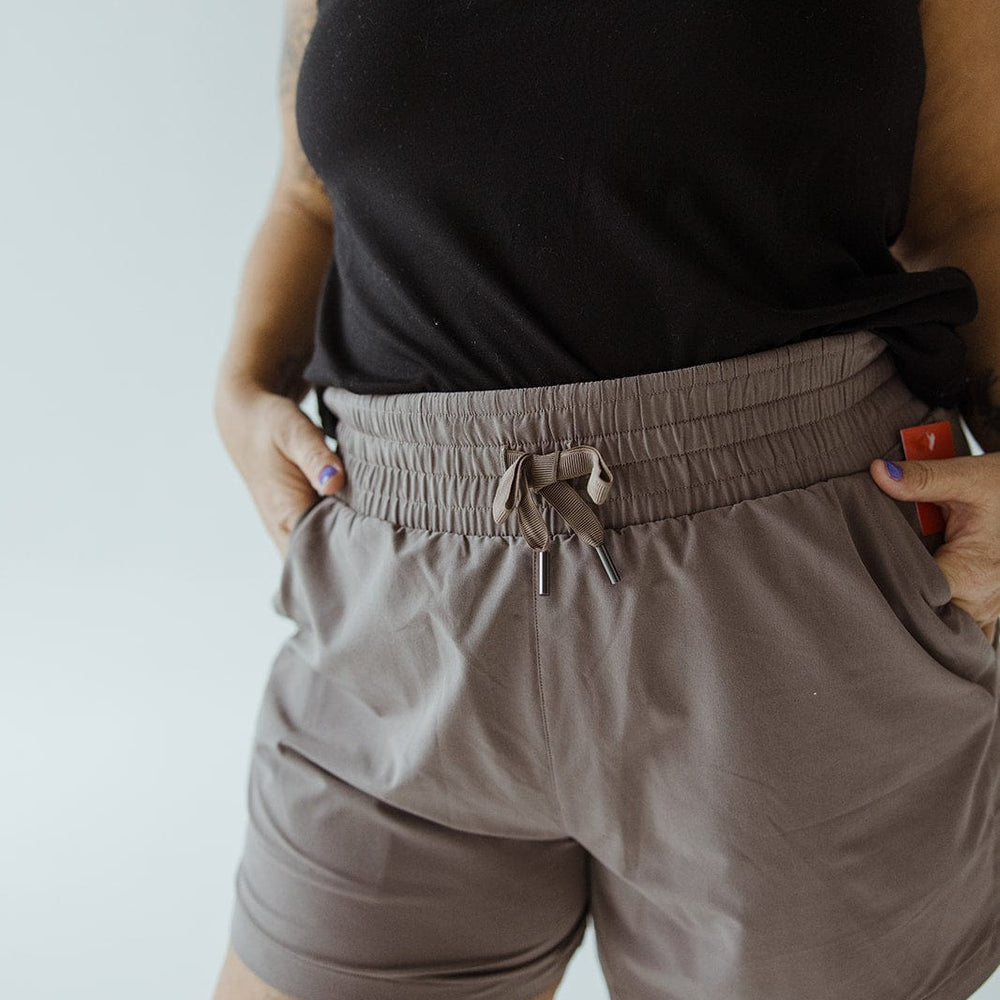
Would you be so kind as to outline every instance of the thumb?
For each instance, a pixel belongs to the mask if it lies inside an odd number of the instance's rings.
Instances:
[[[300,410],[301,419],[293,422],[287,449],[288,456],[302,471],[320,495],[329,495],[336,492],[343,486],[345,479],[342,457],[327,446],[327,439],[323,429],[312,421],[305,413]]]
[[[965,499],[969,484],[969,471],[965,466],[969,457],[943,459],[898,461],[878,459],[871,463],[869,470],[873,478],[882,490],[896,499],[939,503]]]

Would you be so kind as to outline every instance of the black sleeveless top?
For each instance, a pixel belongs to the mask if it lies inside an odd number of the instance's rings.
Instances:
[[[303,57],[296,105],[300,143],[334,205],[334,245],[319,306],[314,348],[303,375],[318,393],[329,383],[366,393],[505,388],[607,378],[698,364],[852,329],[871,329],[888,342],[908,386],[930,404],[954,405],[965,375],[965,347],[953,328],[974,318],[978,301],[970,275],[955,266],[907,273],[888,250],[903,227],[925,69],[918,0],[630,0],[615,3],[577,0],[318,0],[318,19]],[[336,419],[318,400],[325,431],[335,437]]]

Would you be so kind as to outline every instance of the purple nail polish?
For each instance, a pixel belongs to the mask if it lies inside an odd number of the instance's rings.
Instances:
[[[890,476],[895,480],[901,479],[903,475],[903,469],[897,464],[889,460],[884,460],[885,467]]]
[[[322,488],[330,478],[336,475],[339,470],[337,466],[333,465],[326,465],[321,471],[319,475],[319,484]]]

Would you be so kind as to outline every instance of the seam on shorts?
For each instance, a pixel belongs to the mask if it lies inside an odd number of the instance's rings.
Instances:
[[[872,365],[878,363],[880,356],[868,365],[835,382],[826,383],[740,407],[724,410],[714,410],[699,417],[692,417],[668,423],[680,425],[731,414],[740,413],[771,406],[778,402],[810,395],[855,380]],[[577,411],[579,404],[561,407],[545,406],[537,409],[489,411],[471,410],[428,414],[431,418],[448,417],[468,419],[474,417],[516,417]],[[493,444],[463,444],[429,443],[425,440],[412,440],[393,436],[392,441],[412,447],[457,450],[491,450],[497,446]],[[697,385],[711,385],[734,381],[730,379],[722,379],[711,382],[703,382],[668,390],[619,396],[615,400],[642,400],[681,391],[689,391]],[[618,429],[615,434],[620,435],[667,425],[646,425],[638,424]],[[380,437],[351,426],[346,418],[342,418],[350,429],[350,433],[357,436]],[[895,369],[871,391],[874,392],[899,374]],[[783,365],[776,368],[764,369],[752,374],[759,375],[779,370],[788,365]],[[386,409],[381,413],[405,416],[406,411]],[[582,441],[607,439],[611,434],[578,439]],[[545,444],[553,443],[560,439],[539,439],[534,443]]]
[[[483,411],[453,410],[437,411],[433,416],[467,417],[472,415],[483,416],[523,416],[541,413],[566,412],[573,410],[573,406],[554,407],[543,405],[539,407],[519,410]],[[696,387],[722,384],[739,380],[742,377],[738,374],[733,377],[707,380],[698,380],[685,385],[676,386],[619,396],[616,398],[627,400],[641,400],[683,392],[687,392]],[[587,385],[609,380],[599,379],[589,379],[573,383],[558,383],[546,386],[514,387],[526,391],[541,389],[557,389],[570,385]],[[796,363],[796,359],[787,357],[771,367],[759,369],[752,374],[756,375],[767,374],[785,369]],[[883,352],[880,353],[862,368],[831,386],[853,378],[874,364],[882,363]],[[737,355],[729,358],[703,363],[715,364],[750,356],[748,355]],[[388,408],[383,412],[399,412]],[[683,369],[670,369],[676,372]],[[625,378],[638,376],[623,376]],[[791,346],[786,344],[779,347]]]
[[[237,896],[236,901],[244,917],[257,933],[267,941],[270,946],[284,953],[294,960],[339,976],[346,976],[369,981],[386,982],[405,985],[410,984],[418,988],[438,986],[452,988],[471,978],[468,972],[460,972],[454,975],[436,975],[398,976],[348,970],[339,965],[324,961],[294,950],[268,933],[251,913],[246,904]],[[519,973],[526,967],[538,962],[540,958],[536,957],[510,967],[499,970],[504,974]],[[486,977],[496,975],[495,971],[489,970],[484,972],[476,972],[471,975]]]
[[[490,539],[507,542],[512,545],[521,543],[521,536],[516,533],[509,534],[501,533],[479,533],[454,530],[443,530],[410,525],[402,525],[382,516],[365,512],[343,501],[344,507],[355,518],[377,521],[397,531],[420,532],[435,536]],[[468,507],[448,506],[443,509],[467,511],[492,509],[484,506]],[[549,534],[554,538],[570,537],[575,533],[570,531],[553,531]],[[407,503],[412,501],[402,501],[396,497],[392,497],[396,503]],[[373,494],[383,498],[383,494]]]
[[[855,407],[855,403],[815,419],[776,431],[770,431],[713,445],[656,456],[615,463],[612,468],[619,469],[658,462],[666,459],[692,457],[773,437],[777,434],[807,428],[839,416]],[[693,418],[688,420],[672,421],[596,434],[576,439],[584,443],[609,440],[629,433],[634,430],[655,430],[668,426],[680,426],[706,418]],[[379,469],[397,473],[401,472],[427,480],[438,478],[438,474],[417,469],[405,469],[371,460],[359,459],[360,464],[363,469]],[[426,448],[443,448],[451,450],[471,449],[494,450],[498,445],[457,445],[444,443],[440,445],[424,442],[411,442],[393,437],[392,443],[413,444]],[[475,481],[493,478],[490,473],[449,473],[446,478],[457,481],[468,480]],[[534,443],[545,445],[556,442],[554,438]],[[506,441],[505,446],[517,451],[518,445]],[[373,438],[377,436],[358,431],[357,436]],[[471,508],[467,507],[452,509],[490,509],[484,506]],[[909,404],[908,400],[897,407],[896,412]],[[711,482],[721,482],[726,480],[714,480]],[[881,388],[884,382],[875,388]]]
[[[435,535],[459,535],[470,538],[490,538],[505,539],[511,543],[517,542],[520,536],[497,533],[479,533],[425,528],[407,525],[398,525],[380,516],[364,512],[343,501],[345,507],[357,517],[367,518],[389,524],[400,530],[421,531]],[[612,496],[604,503],[612,503],[626,499],[662,495],[696,486],[713,485],[800,463],[796,460],[755,469],[749,473],[658,490],[636,491],[620,496]],[[366,494],[380,500],[390,499],[398,504],[464,512],[487,511],[493,509],[487,505],[467,505],[433,504],[428,501],[404,498],[393,496],[374,490],[365,490]],[[618,527],[605,526],[605,531],[613,533],[684,517],[689,517],[719,509],[732,507],[733,503],[723,503],[716,506],[682,514],[674,514]],[[847,476],[858,475],[869,470],[866,468],[823,478],[802,486],[790,487],[770,493],[745,499],[759,499],[812,488]],[[832,454],[847,448],[849,441],[822,452],[813,452],[812,457]],[[881,458],[900,448],[902,444],[897,440],[876,457]],[[551,531],[552,538],[570,538],[574,533],[569,531]],[[932,406],[917,420],[918,424],[940,407]],[[462,478],[488,478],[468,476]]]
[[[702,486],[710,486],[742,479],[746,479],[761,473],[792,466],[800,467],[803,460],[796,458],[789,461],[776,463],[765,466],[759,466],[750,471],[730,476],[695,482],[661,489],[634,491],[630,493],[610,496],[604,503],[612,504],[635,498],[665,495]],[[430,507],[442,510],[473,511],[488,511],[492,509],[489,505],[451,505],[416,499],[410,499],[383,493],[377,490],[365,489],[366,495],[380,499],[390,499],[397,503],[408,506]],[[810,458],[821,457],[838,453],[854,445],[854,441],[844,441],[829,449],[809,453]],[[644,459],[634,463],[623,463],[612,467],[620,468],[627,464],[638,464],[657,459]],[[895,443],[882,454],[890,452],[895,447]],[[697,451],[684,454],[697,455]],[[712,449],[699,449],[703,451]]]
[[[248,906],[237,896],[237,903],[243,912],[244,917],[253,927],[258,934],[265,938],[270,946],[279,950],[296,961],[312,967],[317,967],[328,972],[368,980],[383,980],[387,978],[373,974],[345,970],[341,967],[312,957],[295,950],[286,945],[267,932],[251,913]]]
[[[790,466],[801,467],[803,463],[802,459],[796,458],[789,461],[776,463],[766,466],[761,466],[740,474],[654,490],[645,490],[609,497],[608,502],[621,501],[633,498],[668,494],[700,486],[710,486],[751,477],[763,472],[768,472]],[[839,444],[826,450],[810,452],[808,458],[821,457],[841,452],[853,445],[854,441],[843,441]],[[838,477],[840,474],[815,481],[821,482]],[[881,454],[887,454],[895,448],[895,443]],[[700,451],[709,451],[713,449],[700,449]],[[685,454],[696,454],[699,452],[690,452]],[[815,424],[822,421],[810,421]],[[765,438],[771,435],[760,435]],[[856,473],[847,473],[843,475],[850,475]]]
[[[546,708],[545,693],[542,671],[540,647],[540,633],[538,621],[538,596],[536,592],[535,570],[533,561],[532,594],[533,648],[536,670],[536,678],[540,702],[540,713],[542,724],[544,742],[548,764],[548,768],[553,795],[563,830],[566,830],[566,817],[558,790]]]
[[[913,1000],[936,1000],[942,990],[969,966],[983,960],[983,952],[993,955],[993,947],[996,943],[998,930],[1000,926],[1000,918],[995,917],[989,926],[988,932],[979,946],[944,979],[938,982],[936,986],[928,992],[921,995]],[[982,982],[984,983],[990,977],[987,975]]]
[[[429,535],[503,540],[510,544],[521,544],[519,534],[483,533],[443,529],[435,529],[412,525],[401,525],[375,514],[370,514],[353,507],[347,507],[355,517],[378,521],[400,531],[413,532],[422,532]],[[614,534],[667,521],[693,517],[722,509],[729,509],[734,506],[734,502],[726,502],[715,506],[678,514],[670,514],[616,527],[604,525],[605,534]],[[854,476],[868,471],[867,468],[820,479],[804,485],[791,487],[760,495],[744,498],[736,503],[766,499],[800,491],[809,490],[848,476]],[[465,506],[435,505],[441,509],[467,511],[487,510],[492,509],[484,506]],[[570,539],[576,532],[554,530],[549,532],[552,539]],[[400,504],[419,504],[428,505],[426,501],[408,501],[392,496],[393,501]],[[641,494],[635,493],[628,496],[656,495],[669,492],[668,489]],[[370,494],[385,499],[383,494]]]

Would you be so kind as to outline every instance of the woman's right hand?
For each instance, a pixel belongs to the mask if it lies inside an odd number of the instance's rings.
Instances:
[[[328,448],[325,434],[292,399],[253,385],[221,386],[215,399],[215,419],[224,444],[246,484],[260,516],[282,559],[286,556],[289,538],[300,517],[322,496],[333,494],[343,486],[345,479],[342,457]]]

